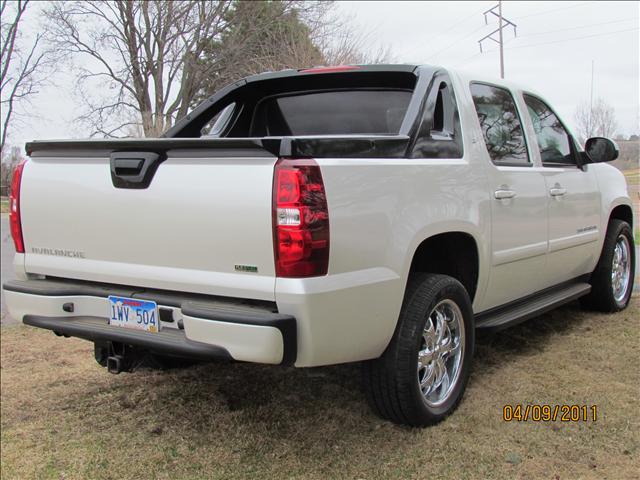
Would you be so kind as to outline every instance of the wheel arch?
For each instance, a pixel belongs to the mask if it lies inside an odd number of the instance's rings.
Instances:
[[[464,231],[450,231],[431,235],[420,242],[414,250],[409,269],[408,274],[421,272],[448,275],[460,281],[467,291],[472,302],[477,295],[480,273],[480,253],[477,240],[472,234]]]
[[[613,219],[617,219],[622,220],[626,222],[630,225],[633,231],[633,212],[631,207],[627,204],[619,204],[612,209],[609,216],[608,223]]]

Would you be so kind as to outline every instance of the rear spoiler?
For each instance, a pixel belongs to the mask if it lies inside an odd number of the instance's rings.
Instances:
[[[408,135],[346,135],[342,136],[276,137],[250,138],[165,138],[119,139],[56,140],[34,141],[26,144],[26,153],[31,157],[108,157],[115,152],[153,152],[173,157],[205,156],[210,157],[267,157],[272,156],[287,157],[336,158],[404,158],[411,139]]]

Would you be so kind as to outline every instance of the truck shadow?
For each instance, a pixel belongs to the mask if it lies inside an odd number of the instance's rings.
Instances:
[[[175,401],[177,396],[183,405],[190,404],[192,409],[211,408],[212,403],[219,402],[218,407],[229,412],[243,412],[243,421],[264,421],[265,407],[279,411],[275,415],[283,418],[304,420],[307,415],[333,415],[339,410],[347,410],[361,418],[374,422],[378,421],[368,408],[361,388],[359,364],[351,364],[303,369],[249,364],[204,364],[180,371],[162,372],[171,377],[172,387],[161,391],[159,402]],[[544,351],[550,336],[567,334],[580,327],[588,315],[580,311],[579,305],[575,303],[494,334],[478,334],[474,368],[471,381],[481,383],[484,376],[521,357]]]
[[[498,332],[489,333],[478,329],[476,339],[475,370],[479,371],[476,376],[481,377],[484,367],[496,364],[508,363],[510,359],[514,359],[521,356],[525,356],[537,351],[542,352],[548,345],[548,341],[551,336],[567,334],[581,327],[588,317],[597,314],[583,311],[577,301],[556,309],[517,325],[510,327]]]
[[[581,312],[577,304],[573,304],[493,335],[480,335],[470,387],[459,409],[445,421],[427,430],[400,427],[378,418],[367,405],[360,383],[360,365],[354,364],[305,369],[237,363],[200,364],[189,368],[164,371],[141,370],[132,374],[113,376],[101,374],[91,386],[74,389],[72,383],[67,396],[54,400],[52,407],[64,411],[68,421],[100,438],[110,438],[114,431],[131,432],[137,428],[146,442],[157,443],[169,448],[175,445],[186,445],[203,455],[234,456],[251,465],[274,461],[282,461],[314,471],[321,477],[325,467],[340,458],[346,469],[351,459],[366,463],[374,470],[392,458],[405,458],[416,445],[445,444],[457,449],[463,435],[473,435],[481,419],[494,418],[499,422],[501,413],[490,396],[505,389],[505,383],[493,387],[491,394],[482,389],[496,379],[490,377],[503,369],[513,372],[510,363],[549,349],[549,344],[583,331],[593,324],[593,314]],[[108,397],[109,415],[99,420],[90,418],[76,419],[76,405],[83,405],[93,411],[104,408]],[[528,372],[517,369],[521,381]],[[513,373],[498,376],[508,385],[510,380],[504,377]],[[109,424],[109,430],[102,433],[105,423]]]

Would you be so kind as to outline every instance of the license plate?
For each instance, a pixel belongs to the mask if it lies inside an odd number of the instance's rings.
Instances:
[[[111,325],[157,333],[159,329],[159,317],[156,303],[152,301],[143,300],[114,296],[108,296],[109,304],[109,324]]]

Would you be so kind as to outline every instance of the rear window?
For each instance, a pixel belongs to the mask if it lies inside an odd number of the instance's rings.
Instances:
[[[317,92],[267,98],[259,104],[254,119],[252,131],[254,136],[284,136],[366,134],[397,134],[405,115],[412,92],[407,90],[352,90],[348,91],[335,91]]]

